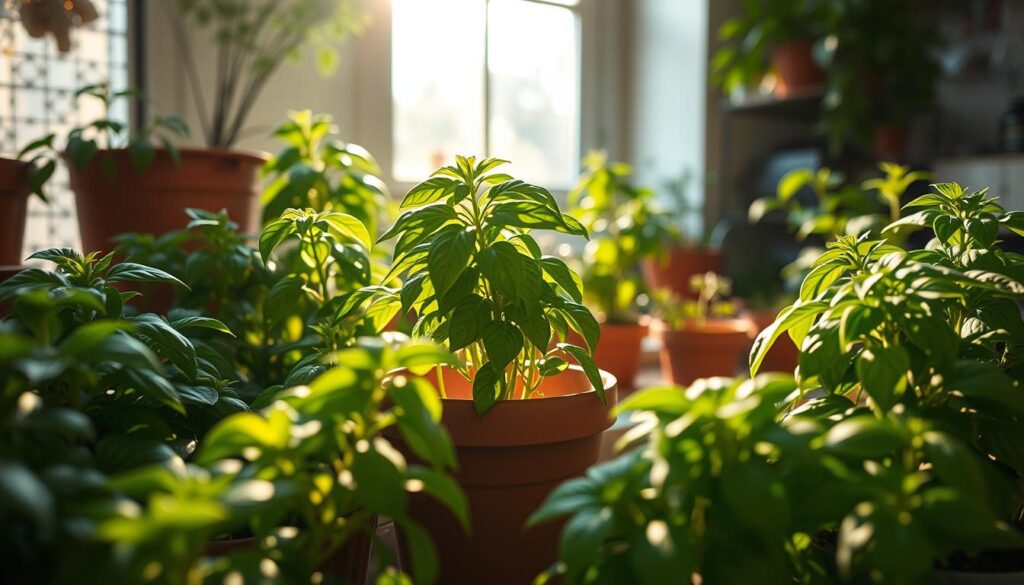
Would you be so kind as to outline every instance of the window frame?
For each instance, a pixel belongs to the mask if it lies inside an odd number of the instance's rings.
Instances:
[[[623,3],[616,0],[581,0],[574,6],[547,0],[519,0],[573,10],[577,14],[579,74],[578,86],[580,116],[578,127],[578,155],[582,157],[587,151],[597,148],[606,149],[612,157],[622,158],[626,152],[620,120],[625,119],[626,88],[624,83],[627,55],[621,22],[628,13]],[[373,153],[381,167],[383,179],[393,194],[399,197],[413,187],[416,183],[399,181],[393,175],[394,151],[394,124],[391,80],[392,68],[391,0],[376,0],[368,4],[369,22],[367,30],[353,43],[354,73],[352,141],[359,143]],[[485,116],[489,118],[490,105],[489,76],[485,75],[484,90]],[[567,187],[558,184],[552,191],[557,195],[565,195]],[[489,142],[489,120],[485,120],[484,140]],[[488,58],[485,50],[484,63],[486,68]],[[502,153],[489,153],[498,157]]]

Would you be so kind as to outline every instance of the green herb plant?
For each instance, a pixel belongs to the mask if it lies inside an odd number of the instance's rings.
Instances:
[[[158,143],[177,164],[179,152],[173,140],[188,136],[188,127],[178,116],[155,116],[150,123],[133,132],[126,123],[105,117],[94,120],[85,125],[72,128],[68,133],[62,147],[57,144],[57,134],[51,133],[29,143],[19,153],[18,158],[29,163],[29,182],[31,191],[45,201],[44,188],[56,169],[58,160],[62,155],[77,168],[81,168],[93,160],[101,149],[128,149],[133,166],[140,171],[148,170],[155,157]],[[105,84],[83,86],[74,93],[75,100],[86,98],[99,101],[106,113],[115,102],[148,99],[143,93],[133,89],[113,91]],[[102,157],[98,163],[108,176],[115,177],[116,171],[113,161]]]
[[[592,152],[584,160],[585,171],[579,183],[569,194],[569,214],[579,219],[591,234],[580,267],[585,300],[597,309],[607,323],[636,322],[638,309],[637,298],[647,291],[640,272],[640,260],[658,255],[669,243],[679,241],[679,234],[672,215],[658,207],[653,190],[633,186],[629,181],[631,169],[626,163],[609,163],[604,152]]]
[[[368,300],[368,311],[390,317],[400,311],[414,310],[418,318],[412,333],[445,342],[450,351],[458,352],[466,363],[458,369],[473,382],[473,401],[478,412],[485,413],[499,400],[514,399],[518,387],[520,398],[531,398],[544,378],[556,375],[569,366],[565,357],[578,361],[600,397],[604,399],[602,379],[590,354],[601,336],[597,321],[582,303],[581,281],[559,258],[543,255],[530,231],[544,229],[585,237],[588,231],[577,219],[561,213],[552,195],[545,189],[494,171],[507,161],[458,156],[454,165],[438,169],[432,177],[414,187],[404,198],[400,207],[405,211],[380,239],[384,241],[397,238],[391,270],[384,283],[397,276],[405,279],[400,289],[378,286],[365,289],[362,295]],[[570,328],[584,337],[586,348],[562,342],[550,347],[555,334],[562,340]]]
[[[274,130],[273,135],[287,145],[263,167],[262,174],[271,180],[263,195],[263,223],[267,224],[276,219],[289,208],[309,208],[319,211],[339,211],[353,216],[360,220],[371,234],[376,235],[378,222],[388,210],[389,194],[386,186],[380,178],[380,168],[370,153],[360,146],[342,142],[336,138],[338,131],[330,116],[305,110],[289,113],[289,120]]]
[[[744,0],[742,14],[725,22],[718,30],[718,38],[726,44],[716,52],[711,62],[712,82],[721,88],[727,96],[741,95],[746,91],[757,88],[765,74],[769,72],[771,49],[787,42],[814,42],[823,35],[827,17],[827,4],[816,0],[772,0],[766,1]]]
[[[955,184],[943,184],[906,205],[911,213],[885,230],[931,229],[935,236],[924,250],[910,250],[870,235],[844,236],[832,244],[805,279],[798,300],[758,337],[750,357],[752,374],[778,337],[787,334],[801,349],[796,376],[759,376],[747,381],[703,380],[686,389],[657,387],[620,403],[619,412],[630,412],[639,425],[622,443],[645,439],[637,448],[559,488],[535,516],[534,522],[569,516],[562,539],[562,562],[554,568],[569,583],[671,583],[690,573],[715,582],[882,583],[933,583],[937,570],[976,565],[988,550],[1024,548],[1022,468],[1020,423],[1024,413],[1021,349],[1024,340],[1022,256],[998,248],[1000,231],[1024,234],[1024,214],[1004,211],[985,191],[969,192]]]
[[[731,294],[731,280],[714,272],[695,275],[691,278],[691,290],[697,295],[697,299],[683,299],[666,290],[655,293],[654,302],[655,310],[661,320],[673,329],[679,329],[689,322],[693,322],[702,327],[709,318],[727,317],[735,314],[735,308],[732,303],[723,299]]]

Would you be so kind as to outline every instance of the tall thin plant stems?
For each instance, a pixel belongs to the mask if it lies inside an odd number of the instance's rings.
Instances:
[[[164,3],[173,22],[172,30],[185,67],[191,92],[207,145],[212,148],[227,148],[233,145],[243,131],[245,123],[266,83],[277,71],[283,61],[309,39],[314,32],[333,19],[338,6],[331,2],[284,2],[277,0],[265,0],[261,3],[242,2],[230,7],[211,11],[210,16],[216,46],[213,109],[209,110],[189,36],[183,21],[186,14],[180,9],[173,11],[168,2]]]

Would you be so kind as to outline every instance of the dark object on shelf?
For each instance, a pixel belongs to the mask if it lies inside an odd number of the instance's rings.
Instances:
[[[29,194],[28,165],[20,161],[0,158],[0,265],[18,265],[22,259],[22,247],[26,217],[27,205]]]
[[[1016,97],[1012,103],[1010,108],[1004,113],[1000,120],[1000,147],[1005,152],[1024,152],[1024,97]]]

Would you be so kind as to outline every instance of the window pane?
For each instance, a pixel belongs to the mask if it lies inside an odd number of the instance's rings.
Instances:
[[[397,180],[411,182],[421,180],[457,154],[484,155],[483,135],[484,72],[484,16],[485,4],[483,0],[394,0],[392,7],[392,79],[394,130],[394,175]]]
[[[571,9],[519,0],[492,0],[489,9],[490,135],[490,154],[511,160],[514,172],[524,179],[554,188],[567,188],[576,179],[578,166],[579,84],[578,30],[575,13]]]

